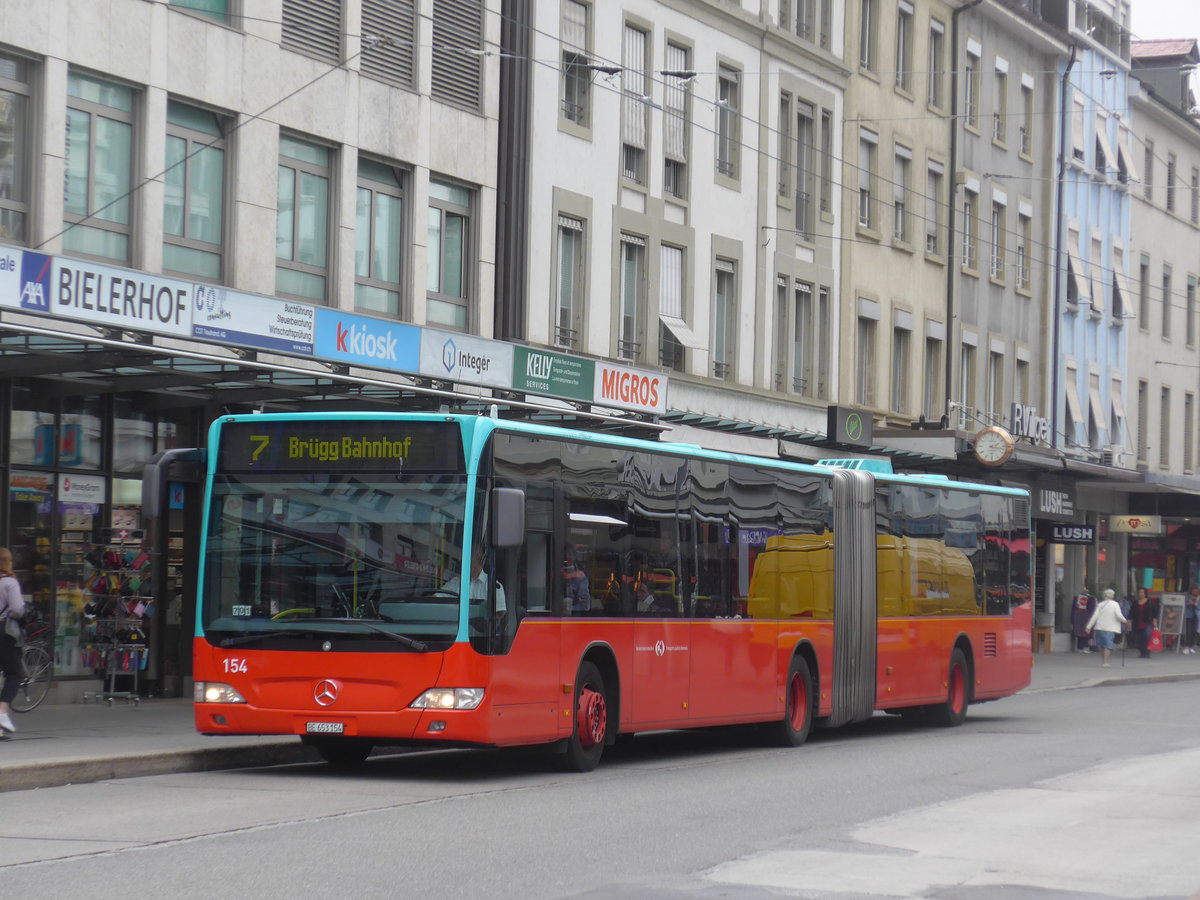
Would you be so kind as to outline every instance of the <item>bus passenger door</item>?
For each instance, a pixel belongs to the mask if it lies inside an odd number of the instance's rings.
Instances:
[[[666,726],[686,720],[689,716],[690,646],[690,624],[687,620],[635,613],[632,700],[632,721],[638,725],[659,724]]]

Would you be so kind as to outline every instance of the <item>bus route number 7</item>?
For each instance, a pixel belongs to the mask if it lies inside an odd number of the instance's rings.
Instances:
[[[257,462],[259,457],[267,448],[270,442],[270,435],[249,435],[249,439],[257,445],[252,451],[251,456],[252,462]]]

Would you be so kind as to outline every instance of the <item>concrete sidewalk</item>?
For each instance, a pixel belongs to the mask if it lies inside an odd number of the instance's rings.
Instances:
[[[18,732],[0,743],[0,792],[154,774],[232,768],[316,760],[318,756],[295,737],[207,737],[195,733],[190,699],[153,699],[134,705],[117,700],[113,705],[79,704],[42,706],[28,714],[12,716]],[[1200,654],[1185,655],[1170,651],[1155,654],[1148,661],[1116,651],[1109,668],[1101,668],[1099,654],[1065,653],[1036,654],[1029,693],[1124,684],[1200,679]]]

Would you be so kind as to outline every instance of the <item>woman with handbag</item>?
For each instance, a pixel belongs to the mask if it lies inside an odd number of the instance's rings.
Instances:
[[[4,626],[0,633],[0,670],[4,675],[4,684],[0,692],[0,730],[11,733],[16,731],[10,716],[10,702],[18,691],[23,674],[19,639],[21,632],[20,618],[25,612],[25,604],[21,589],[13,571],[13,559],[11,551],[7,548],[0,547],[0,618]]]
[[[1139,653],[1140,658],[1147,659],[1151,656],[1148,645],[1152,630],[1158,626],[1158,615],[1157,604],[1150,598],[1146,589],[1138,589],[1137,600],[1130,611],[1130,619],[1132,627],[1132,631]]]

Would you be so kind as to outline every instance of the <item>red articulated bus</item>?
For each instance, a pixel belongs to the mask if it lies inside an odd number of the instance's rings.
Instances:
[[[962,723],[970,703],[1008,696],[1030,683],[1031,563],[1028,495],[1021,490],[891,473],[889,466],[807,465],[472,415],[347,413],[226,416],[213,424],[209,439],[194,651],[195,727],[205,734],[295,734],[336,765],[361,763],[376,745],[491,746],[551,745],[567,770],[590,771],[618,736],[654,730],[759,722],[783,745],[801,745],[814,725],[834,727],[887,711],[946,726]]]

